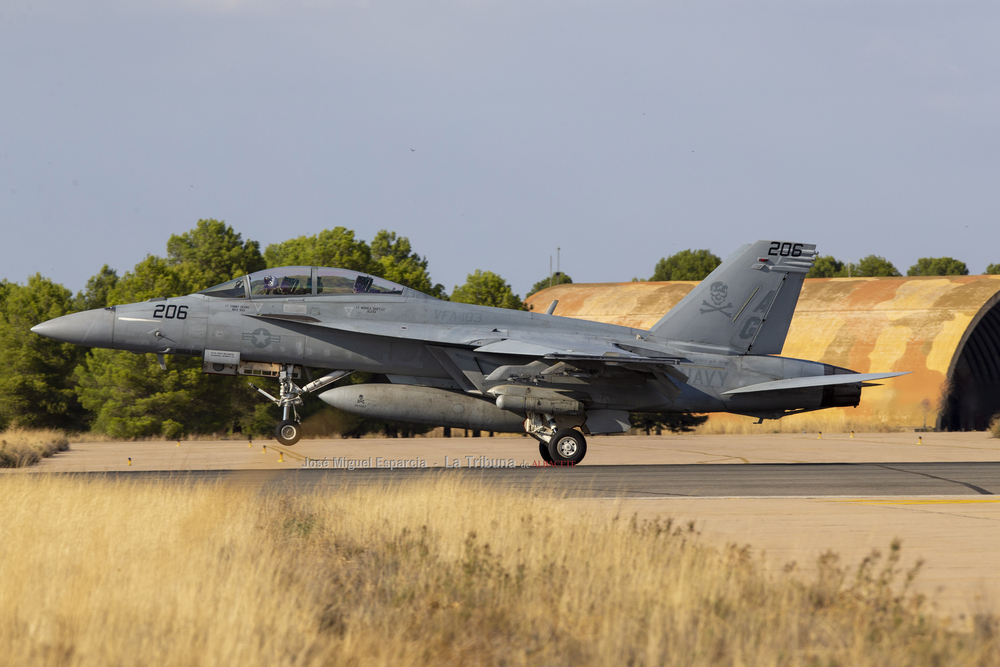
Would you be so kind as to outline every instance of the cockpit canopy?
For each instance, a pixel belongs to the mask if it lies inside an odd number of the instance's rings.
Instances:
[[[301,266],[294,266],[262,270],[198,292],[209,297],[228,298],[249,298],[253,299],[273,297],[360,294],[382,295],[403,294],[403,286],[371,275],[343,269]]]

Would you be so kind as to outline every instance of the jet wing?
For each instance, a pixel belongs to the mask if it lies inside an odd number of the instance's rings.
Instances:
[[[309,317],[279,314],[249,315],[257,319],[270,319],[370,335],[418,340],[431,343],[474,346],[474,352],[530,356],[563,361],[593,361],[611,364],[634,364],[664,366],[677,365],[683,358],[651,356],[629,351],[611,342],[556,334],[519,335],[515,338],[509,337],[509,332],[486,328],[472,329],[466,326],[455,327],[397,322],[361,320],[322,321]]]
[[[534,356],[552,360],[569,361],[591,361],[612,364],[637,364],[674,366],[681,361],[682,357],[654,357],[633,353],[612,343],[598,340],[561,339],[558,337],[538,336],[533,339],[526,340],[510,338],[480,346],[473,350],[477,352]]]
[[[893,372],[889,373],[859,373],[801,377],[772,381],[750,385],[722,392],[722,395],[734,395],[734,394],[797,389],[842,384],[857,384],[904,375],[910,372]]]
[[[361,334],[417,340],[436,343],[463,345],[480,345],[490,341],[498,341],[502,334],[483,328],[470,330],[470,327],[451,327],[444,325],[417,324],[401,322],[358,320],[321,321],[311,317],[293,316],[278,313],[270,314],[248,315],[256,319],[275,320]]]

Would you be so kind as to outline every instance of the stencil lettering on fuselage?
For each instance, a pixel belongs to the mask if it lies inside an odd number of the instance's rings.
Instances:
[[[461,313],[451,310],[442,310],[434,309],[434,317],[436,321],[454,323],[480,323],[482,320],[482,313]]]
[[[741,339],[751,339],[757,332],[761,323],[761,319],[755,316],[752,316],[747,319],[742,328],[739,335]]]
[[[771,290],[763,297],[753,311],[753,313],[762,313],[766,314],[769,307],[777,291],[778,290]]]
[[[694,369],[692,373],[689,375],[688,384],[695,385],[722,388],[725,383],[729,373],[725,371],[709,369]]]
[[[762,314],[761,318],[753,315],[746,319],[739,333],[739,337],[744,340],[753,338],[757,333],[762,323],[763,323],[762,317],[766,316],[770,306],[778,290],[771,290],[760,300],[752,312]]]

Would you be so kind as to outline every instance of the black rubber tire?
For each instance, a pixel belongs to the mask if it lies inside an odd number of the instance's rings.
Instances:
[[[275,438],[281,445],[291,446],[297,443],[301,437],[301,425],[293,420],[284,420],[277,425],[275,431]]]
[[[553,461],[549,453],[548,448],[548,444],[543,442],[539,442],[539,452],[542,459],[547,463],[551,464]]]
[[[575,465],[580,463],[586,455],[587,448],[586,441],[582,433],[574,429],[562,429],[555,434],[548,444],[548,451],[554,465]]]

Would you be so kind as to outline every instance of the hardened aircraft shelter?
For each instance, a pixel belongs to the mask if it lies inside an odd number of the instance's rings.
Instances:
[[[940,430],[983,430],[1000,410],[1000,276],[976,276],[806,279],[781,355],[826,363],[861,372],[913,371],[880,387],[867,389],[858,408],[834,408],[810,414],[811,419],[829,422],[831,432],[846,423],[867,422],[893,428],[936,428]],[[556,315],[648,329],[698,283],[694,282],[634,282],[595,284],[563,284],[540,291],[526,300],[533,311],[544,311],[553,300],[558,300]]]

